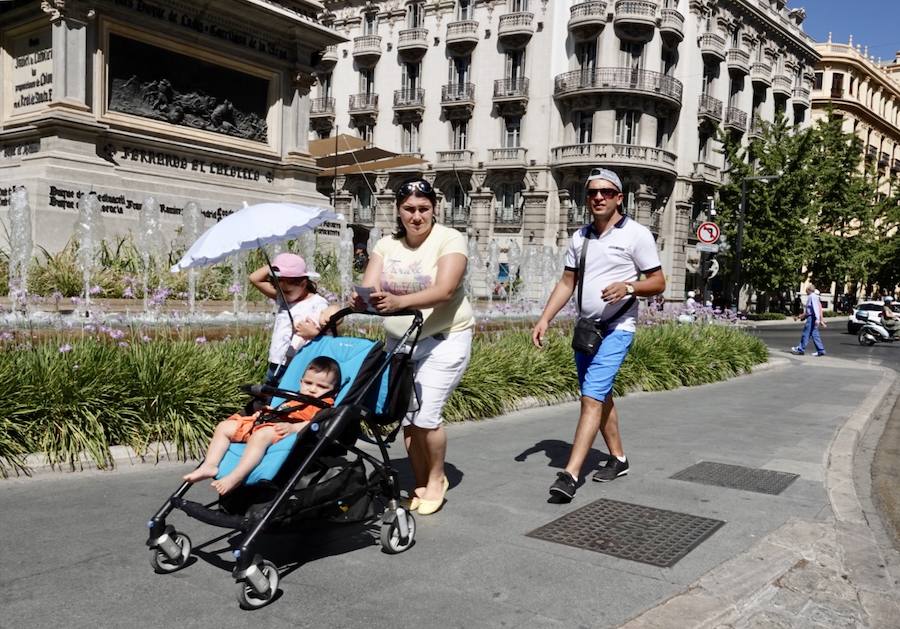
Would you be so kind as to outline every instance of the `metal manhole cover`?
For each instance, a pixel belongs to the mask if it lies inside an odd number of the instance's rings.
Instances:
[[[722,521],[639,505],[604,499],[599,499],[527,534],[530,537],[602,553],[620,558],[661,567],[671,567],[723,525]]]
[[[778,495],[800,476],[790,473],[706,461],[702,461],[694,465],[678,472],[669,478],[685,481],[768,494]]]

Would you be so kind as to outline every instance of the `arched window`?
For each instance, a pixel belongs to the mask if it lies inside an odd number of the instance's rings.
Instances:
[[[444,200],[445,212],[444,222],[449,226],[458,228],[468,225],[469,219],[469,197],[468,192],[457,183],[451,185],[448,189]]]

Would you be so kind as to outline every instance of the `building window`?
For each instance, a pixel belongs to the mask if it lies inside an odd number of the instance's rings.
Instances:
[[[357,126],[357,132],[360,138],[371,144],[374,142],[374,124],[362,123]]]
[[[673,76],[677,58],[677,52],[673,49],[664,47],[662,50],[662,58],[661,56],[663,70],[663,74],[669,77]]]
[[[446,222],[452,227],[459,226],[464,226],[468,223],[469,203],[468,192],[458,184],[452,184],[445,197],[445,206],[447,210]]]
[[[710,136],[707,134],[700,134],[699,138],[698,151],[698,162],[707,162],[709,155]]]
[[[740,38],[741,32],[739,28],[735,28],[735,29],[731,31],[731,48],[740,48]]]
[[[592,141],[593,117],[593,112],[587,111],[576,111],[574,114],[574,125],[576,137],[576,142],[580,144],[590,144]]]
[[[581,71],[583,76],[590,76],[594,71],[596,67],[597,51],[597,47],[596,42],[588,42],[586,43],[580,43],[576,45],[576,56],[578,67]]]
[[[419,62],[408,62],[402,64],[401,75],[401,85],[403,90],[404,90],[411,96],[412,91],[416,90],[419,86],[420,81],[421,67]]]
[[[333,77],[332,73],[317,74],[318,90],[318,94],[320,98],[327,98],[332,96],[332,81]]]
[[[740,97],[741,91],[741,83],[733,79],[731,79],[729,87],[729,100],[728,105],[731,107],[737,108],[739,104]]]
[[[511,12],[527,12],[529,5],[529,0],[510,0],[510,8]]]
[[[503,148],[516,148],[520,147],[521,135],[521,116],[509,116],[504,118]]]
[[[453,120],[451,123],[451,144],[453,150],[467,150],[468,120]]]
[[[455,56],[450,59],[449,70],[449,82],[452,84],[463,85],[469,82],[471,65],[471,55],[463,55],[461,56]]]
[[[525,66],[525,50],[514,50],[506,52],[505,78],[511,81],[515,81],[524,76]]]
[[[521,210],[523,201],[521,185],[517,185],[508,183],[503,183],[498,188],[496,195],[497,205],[495,217],[497,223],[513,223],[520,222],[522,214]]]
[[[458,0],[457,11],[457,19],[461,21],[464,20],[472,20],[474,15],[474,0]]]
[[[616,113],[616,142],[620,144],[635,145],[639,144],[639,127],[641,112],[634,110],[618,110]]]
[[[668,144],[670,132],[669,121],[665,118],[659,118],[657,122],[656,147],[658,148],[665,149]]]
[[[704,64],[701,90],[703,95],[709,95],[713,89],[713,84],[715,77],[715,68],[710,64]]]
[[[368,187],[362,187],[357,189],[356,193],[353,198],[354,214],[356,221],[360,223],[372,223],[374,218],[374,208],[373,199],[371,191]]]
[[[818,90],[822,89],[823,85],[823,72],[815,72],[814,79],[814,89]]]
[[[637,42],[622,41],[620,44],[620,54],[622,66],[634,70],[640,70],[643,66],[643,62],[644,44]]]
[[[402,125],[401,140],[402,151],[406,153],[420,153],[419,140],[419,122],[407,122]]]
[[[377,13],[372,12],[364,14],[363,25],[363,35],[377,35],[378,23]]]
[[[832,73],[831,96],[834,98],[839,98],[843,96],[843,73]],[[870,97],[870,108],[872,104],[872,99]]]
[[[374,76],[374,68],[364,68],[359,70],[359,89],[361,93],[370,95],[375,93]]]
[[[408,28],[422,28],[424,25],[424,17],[425,11],[424,4],[420,2],[415,2],[407,5],[407,24]]]

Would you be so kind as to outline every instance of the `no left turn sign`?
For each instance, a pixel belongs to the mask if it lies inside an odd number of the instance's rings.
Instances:
[[[720,236],[720,229],[717,224],[710,222],[704,222],[697,228],[697,237],[700,242],[708,244],[716,243]]]

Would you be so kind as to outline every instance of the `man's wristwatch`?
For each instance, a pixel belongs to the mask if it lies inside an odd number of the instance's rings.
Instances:
[[[626,294],[630,296],[635,294],[635,288],[633,284],[629,283],[625,283],[626,285]]]

